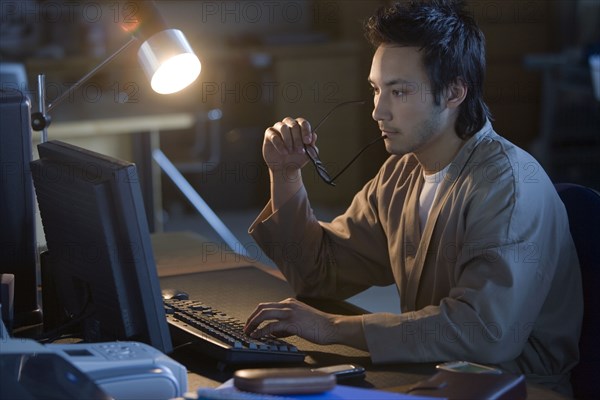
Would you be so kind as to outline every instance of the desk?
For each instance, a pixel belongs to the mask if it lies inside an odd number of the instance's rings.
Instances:
[[[161,287],[182,289],[190,294],[190,298],[202,300],[243,321],[260,301],[278,301],[295,295],[279,272],[250,260],[228,253],[204,253],[202,237],[191,233],[163,233],[152,235]],[[364,366],[367,371],[365,380],[359,383],[360,386],[401,391],[409,385],[425,378],[435,372],[435,364],[409,364],[373,365],[367,352],[340,345],[321,346],[313,344],[299,338],[293,337],[286,339],[307,354],[306,365],[313,367],[345,363],[355,363]],[[172,353],[172,357],[188,367],[189,373],[189,388],[193,390],[200,386],[215,387],[232,377],[232,370],[219,371],[215,362],[183,348]],[[563,397],[549,390],[533,385],[528,385],[529,399],[559,399]],[[345,302],[331,302],[331,307],[344,311],[352,311],[352,306],[345,307]]]

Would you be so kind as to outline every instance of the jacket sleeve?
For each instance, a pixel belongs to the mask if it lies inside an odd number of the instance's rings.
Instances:
[[[347,211],[329,223],[319,222],[312,211],[304,188],[301,189],[277,211],[271,214],[271,204],[267,205],[263,211],[249,229],[250,234],[263,250],[275,263],[285,276],[297,294],[305,296],[344,299],[375,285],[383,286],[394,283],[389,263],[386,239],[378,218],[373,199],[376,184],[372,180],[356,195]]]

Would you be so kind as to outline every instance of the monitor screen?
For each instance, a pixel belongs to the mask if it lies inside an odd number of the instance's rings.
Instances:
[[[171,352],[172,346],[164,311],[161,294],[144,207],[135,165],[58,141],[51,141],[38,145],[40,158],[30,164],[48,249],[42,263],[42,277],[51,276],[53,284],[46,286],[47,279],[42,280],[43,299],[54,297],[45,292],[52,289],[64,312],[60,323],[81,327],[84,340],[91,342],[121,340],[141,341],[149,344],[165,353]]]

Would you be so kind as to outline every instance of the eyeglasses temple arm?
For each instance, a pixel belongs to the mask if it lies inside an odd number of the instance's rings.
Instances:
[[[353,164],[360,155],[366,150],[374,144],[378,142],[387,138],[387,136],[383,135],[372,141],[363,147],[334,177],[330,178],[332,179],[327,183],[333,184],[334,181]]]

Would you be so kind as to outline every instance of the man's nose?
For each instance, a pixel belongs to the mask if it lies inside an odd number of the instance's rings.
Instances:
[[[372,114],[372,118],[376,121],[380,121],[389,120],[390,118],[389,108],[385,101],[381,98],[377,98],[374,102],[374,106]]]

